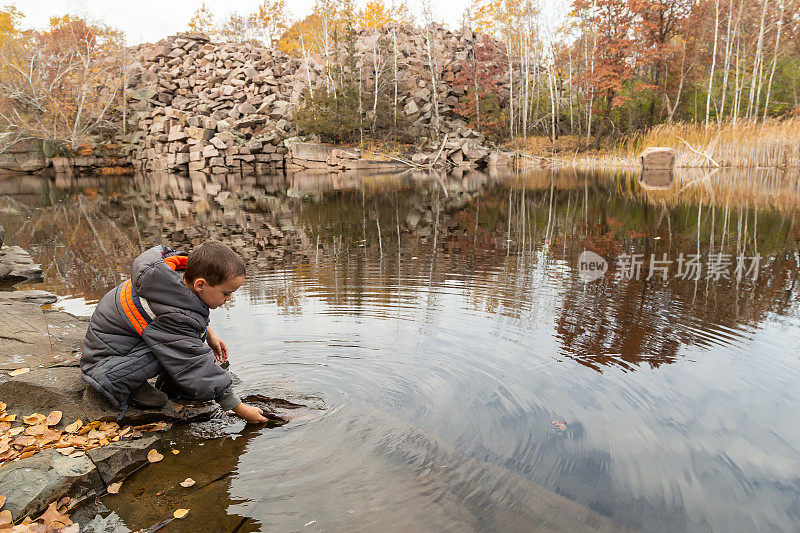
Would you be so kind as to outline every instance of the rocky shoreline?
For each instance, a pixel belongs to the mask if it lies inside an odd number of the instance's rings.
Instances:
[[[3,341],[0,345],[0,401],[5,403],[0,423],[0,495],[5,496],[4,510],[9,510],[15,521],[43,511],[48,504],[66,496],[70,497],[70,508],[75,508],[106,492],[109,484],[118,482],[148,462],[148,451],[161,449],[161,433],[152,432],[167,429],[172,425],[208,419],[219,410],[215,404],[180,405],[170,402],[159,411],[145,411],[131,407],[120,420],[118,412],[81,379],[79,365],[80,352],[88,321],[65,312],[41,309],[41,304],[54,302],[57,297],[44,291],[0,290],[0,325]],[[19,268],[10,271],[5,280],[17,281],[41,278],[41,272],[23,249],[5,246],[0,253],[0,266],[9,264],[11,257]],[[57,422],[50,425],[40,422],[33,413],[59,413]],[[107,429],[105,436],[92,434],[93,426]],[[79,438],[82,430],[70,431],[77,426],[84,428],[85,438]],[[149,433],[142,424],[151,424]],[[14,286],[2,285],[6,290]]]

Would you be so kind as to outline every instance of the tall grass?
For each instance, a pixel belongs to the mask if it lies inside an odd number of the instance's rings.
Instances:
[[[710,167],[715,166],[712,159],[721,167],[751,168],[760,167],[784,168],[789,167],[800,167],[800,119],[774,120],[760,122],[739,122],[735,125],[729,122],[718,126],[714,125],[707,128],[703,125],[681,123],[656,126],[636,140],[634,147],[637,153],[649,146],[672,146],[676,151],[676,167]],[[689,148],[687,144],[696,150]]]
[[[675,148],[676,154],[675,166],[685,168],[710,168],[719,166],[725,168],[800,168],[800,117],[783,120],[772,119],[756,122],[740,121],[735,124],[728,122],[719,125],[713,124],[706,128],[703,124],[685,123],[662,124],[640,134],[625,138],[609,149],[592,153],[580,153],[540,159],[543,165],[573,165],[579,168],[612,167],[639,167],[638,155],[647,147],[662,146]]]

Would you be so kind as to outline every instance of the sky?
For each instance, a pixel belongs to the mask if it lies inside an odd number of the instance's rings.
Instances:
[[[10,0],[25,16],[22,27],[40,29],[46,26],[50,17],[67,13],[79,14],[90,19],[100,20],[111,26],[124,31],[129,44],[157,41],[169,35],[185,31],[189,21],[196,8],[201,4],[200,0]],[[450,27],[457,27],[463,12],[471,4],[471,0],[445,0],[431,2],[435,18]],[[220,20],[235,11],[243,14],[252,12],[261,0],[206,0],[206,4]],[[294,19],[300,19],[311,12],[314,0],[289,0],[287,3]],[[413,0],[408,3],[417,10],[420,3]],[[357,4],[363,5],[364,0]]]
[[[47,26],[50,17],[67,13],[80,15],[89,19],[101,21],[125,32],[128,44],[157,41],[167,36],[186,31],[188,23],[194,12],[202,4],[200,0],[7,0],[1,4],[12,3],[26,16],[21,25],[27,29],[41,29]],[[452,29],[459,27],[462,15],[473,0],[431,0],[434,18]],[[206,4],[220,21],[233,12],[244,14],[254,11],[261,0],[206,0]],[[549,20],[560,20],[565,12],[566,0],[539,0],[543,15]],[[289,0],[287,4],[294,20],[302,18],[311,12],[315,0]],[[420,0],[410,0],[409,4],[420,19]],[[357,0],[357,5],[363,5],[367,0]],[[390,0],[384,2],[389,5]]]

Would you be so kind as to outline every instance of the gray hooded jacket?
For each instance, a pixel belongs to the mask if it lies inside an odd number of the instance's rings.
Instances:
[[[110,291],[101,299],[92,316],[85,339],[80,364],[83,379],[100,392],[119,409],[126,410],[131,393],[147,380],[165,371],[179,387],[183,396],[192,400],[216,400],[223,409],[229,410],[238,405],[239,400],[231,389],[231,379],[227,371],[215,364],[214,352],[204,343],[209,319],[209,307],[183,283],[183,271],[186,267],[187,256],[164,246],[156,246],[144,252],[133,262],[130,279]]]

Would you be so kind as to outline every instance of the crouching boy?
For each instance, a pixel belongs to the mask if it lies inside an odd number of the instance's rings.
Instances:
[[[244,281],[245,265],[239,256],[223,243],[211,240],[199,245],[187,256],[164,246],[156,246],[144,252],[133,262],[130,279],[110,291],[101,299],[92,316],[85,339],[80,364],[83,379],[102,394],[124,413],[131,402],[142,407],[162,407],[169,396],[146,381],[160,375],[160,380],[183,398],[200,401],[215,400],[223,410],[231,410],[249,422],[263,422],[267,420],[260,409],[241,402],[231,388],[231,378],[226,370],[214,363],[228,360],[227,346],[209,328],[209,311],[227,302]]]

